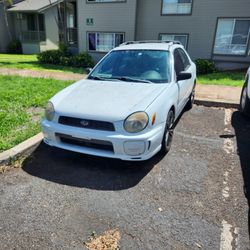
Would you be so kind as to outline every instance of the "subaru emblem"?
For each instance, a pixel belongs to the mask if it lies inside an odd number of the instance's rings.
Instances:
[[[89,125],[89,122],[86,120],[82,120],[80,123],[81,125],[85,127]]]

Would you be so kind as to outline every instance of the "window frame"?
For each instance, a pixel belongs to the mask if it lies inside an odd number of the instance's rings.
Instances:
[[[86,39],[87,51],[90,53],[97,53],[106,54],[110,52],[108,51],[102,51],[90,50],[89,47],[89,34],[92,33],[96,33],[94,34],[101,33],[116,34],[122,34],[123,36],[123,41],[124,43],[126,39],[125,38],[125,34],[127,33],[123,32],[113,31],[114,32],[110,31],[87,31],[86,34]]]
[[[86,4],[102,4],[113,3],[113,4],[120,3],[124,3],[128,1],[126,0],[117,0],[115,1],[109,0],[102,2],[97,1],[99,0],[90,1],[92,0],[86,0]]]
[[[183,48],[184,46],[185,50],[188,50],[189,42],[189,33],[159,33],[158,39],[161,41],[162,41],[161,38],[162,35],[166,35],[181,36],[186,36],[187,38],[186,48],[183,44]]]
[[[248,20],[250,21],[250,17],[217,17],[216,25],[215,27],[213,43],[211,55],[214,57],[216,56],[217,57],[223,56],[224,57],[246,57],[248,56],[248,52],[250,49],[250,30],[249,32],[247,41],[246,46],[246,50],[244,54],[222,54],[214,53],[215,44],[216,40],[217,31],[219,22],[220,19],[224,19],[237,20],[241,21]]]
[[[196,0],[191,0],[191,6],[190,13],[163,13],[163,4],[164,0],[161,0],[161,16],[191,16],[193,13],[193,9],[194,1]]]

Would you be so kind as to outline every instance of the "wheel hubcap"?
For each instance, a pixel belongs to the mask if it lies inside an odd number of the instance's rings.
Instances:
[[[170,129],[172,128],[174,118],[173,120],[173,115],[171,112],[171,115],[169,117],[167,123],[168,121],[167,125],[168,124],[166,136],[165,140],[166,144],[167,145],[169,138]]]

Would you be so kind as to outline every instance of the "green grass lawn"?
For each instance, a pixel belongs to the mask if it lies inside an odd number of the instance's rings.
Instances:
[[[198,78],[197,83],[200,84],[218,85],[235,86],[240,87],[243,85],[245,78],[245,76],[246,72],[235,72],[231,71],[233,72],[221,72],[204,75],[199,75]]]
[[[32,78],[28,78],[16,76],[0,76],[0,152],[8,149],[14,146],[28,138],[36,134],[40,131],[40,126],[39,124],[44,112],[44,108],[49,98],[62,89],[70,84],[70,82],[68,82],[50,79]]]
[[[4,54],[0,54],[0,67],[14,68],[23,69],[40,70],[38,71],[44,70],[48,71],[65,72],[81,73],[85,73],[85,71],[83,68],[79,68],[64,66],[48,64],[40,64],[37,59],[37,55],[22,55]]]

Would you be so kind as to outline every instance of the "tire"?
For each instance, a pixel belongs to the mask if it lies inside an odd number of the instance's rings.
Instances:
[[[191,93],[189,97],[189,99],[186,105],[186,109],[189,110],[191,110],[193,107],[195,96],[195,90],[196,84],[195,82]]]
[[[174,114],[173,110],[170,110],[167,117],[166,124],[162,141],[161,151],[160,152],[165,155],[166,154],[170,151],[171,146],[173,137],[173,130],[174,118]]]
[[[240,110],[242,113],[244,115],[249,117],[250,115],[250,100],[247,93],[247,83],[245,83],[242,90],[240,101]]]

